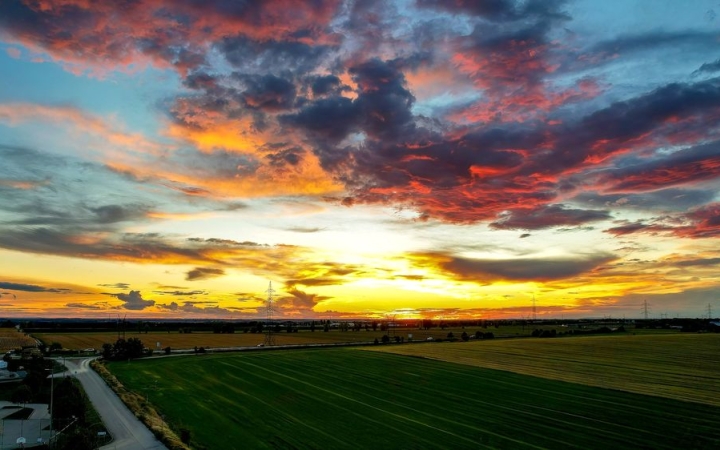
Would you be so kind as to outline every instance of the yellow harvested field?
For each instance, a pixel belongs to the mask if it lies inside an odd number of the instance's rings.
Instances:
[[[518,339],[408,345],[394,345],[366,347],[362,350],[380,351],[457,363],[618,390],[720,406],[720,334],[679,334],[670,335],[636,335],[575,337],[551,339]]]
[[[37,341],[21,332],[19,332],[14,328],[0,328],[0,351],[5,352],[12,350],[21,348],[24,346],[35,346]]]
[[[156,350],[158,341],[161,348],[170,347],[174,349],[190,349],[196,346],[208,348],[231,347],[252,347],[264,342],[264,335],[249,333],[218,334],[207,332],[179,333],[175,331],[170,333],[164,332],[150,332],[146,333],[126,332],[125,338],[139,338],[145,346]],[[292,345],[318,343],[362,342],[372,342],[376,337],[380,338],[383,333],[379,331],[342,332],[338,330],[334,330],[327,332],[317,331],[313,332],[303,331],[296,333],[275,333],[275,340],[277,345]],[[101,348],[104,343],[114,343],[118,337],[117,332],[75,332],[71,333],[34,333],[33,336],[42,340],[47,346],[56,341],[67,349]]]

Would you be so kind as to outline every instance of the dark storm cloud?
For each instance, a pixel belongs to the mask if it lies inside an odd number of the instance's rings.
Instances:
[[[332,46],[320,45],[310,45],[303,42],[270,40],[260,41],[241,36],[223,38],[216,47],[233,66],[244,71],[254,71],[264,72],[271,67],[274,73],[292,72],[297,75],[314,70],[327,53],[332,50]]]
[[[543,173],[559,173],[582,165],[589,160],[601,161],[627,151],[630,141],[637,147],[644,143],[636,141],[648,133],[672,135],[675,131],[673,120],[697,118],[698,122],[692,122],[685,125],[682,131],[693,140],[692,132],[706,126],[713,114],[720,111],[720,77],[696,83],[672,83],[629,100],[614,103],[608,107],[594,112],[578,121],[559,128],[554,134],[557,138],[552,151],[543,153],[531,159],[532,163],[528,168]]]
[[[514,230],[520,229],[529,230],[537,230],[561,226],[580,225],[591,222],[612,219],[609,211],[575,209],[571,208],[567,208],[563,205],[548,205],[531,209],[517,209],[511,210],[501,216],[500,219],[490,224],[491,228],[499,229]]]
[[[619,222],[617,226],[609,228],[604,232],[617,236],[621,236],[640,233],[654,235],[660,234],[692,239],[713,238],[720,236],[720,203],[710,203],[691,210],[687,212],[632,222],[626,220]]]
[[[205,280],[207,279],[219,277],[225,275],[225,271],[222,269],[214,268],[210,268],[196,267],[186,273],[186,280],[189,281]]]
[[[633,192],[655,190],[679,185],[694,184],[717,178],[720,174],[720,140],[677,151],[667,156],[655,156],[621,168],[611,172],[601,179],[601,183],[609,186],[608,191],[628,191]]]
[[[311,86],[312,92],[315,97],[327,95],[331,94],[336,95],[340,95],[342,88],[342,84],[339,78],[334,75],[329,75],[325,76],[318,76],[313,78]]]
[[[621,209],[656,211],[665,211],[669,210],[684,211],[712,201],[715,196],[714,192],[708,190],[690,189],[671,188],[651,192],[637,193],[602,194],[594,192],[583,192],[573,198],[573,202],[577,202],[595,207],[606,207],[614,210]]]
[[[173,65],[181,74],[205,64],[206,43],[218,41],[229,36],[245,37],[262,42],[274,40],[303,42],[325,40],[331,35],[327,26],[337,10],[339,4],[336,0],[318,1],[310,3],[298,2],[288,5],[284,0],[269,0],[261,2],[238,2],[223,0],[197,2],[193,0],[165,1],[148,1],[144,0],[103,3],[71,3],[61,0],[51,0],[41,3],[10,0],[0,2],[0,28],[11,37],[22,42],[29,41],[65,63],[75,64],[81,61],[92,64],[114,66],[130,65],[138,55],[142,55],[161,65]],[[279,56],[273,62],[283,59]]]
[[[364,63],[349,68],[349,72],[358,85],[359,94],[355,102],[359,110],[362,120],[361,127],[367,134],[376,139],[384,139],[397,140],[404,133],[412,132],[412,117],[411,108],[415,99],[407,88],[405,78],[401,68],[404,60],[384,61],[373,59]]]
[[[257,109],[268,112],[276,112],[292,108],[296,95],[296,89],[294,83],[285,79],[272,75],[267,74],[262,76],[252,75],[236,75],[236,78],[243,83],[246,87],[240,96],[245,106],[251,109]]]
[[[717,60],[711,63],[705,63],[700,66],[700,68],[698,68],[696,72],[715,72],[720,71],[720,59]]]
[[[122,293],[118,294],[112,294],[117,298],[123,302],[122,308],[130,310],[142,310],[148,307],[155,305],[155,300],[147,300],[143,299],[140,291],[131,290],[126,294]]]
[[[280,117],[281,122],[304,130],[317,140],[325,140],[332,144],[337,144],[351,132],[359,128],[359,110],[354,102],[350,98],[336,96],[328,98],[323,98],[307,104],[297,113]]]
[[[413,132],[413,116],[411,112],[414,97],[407,88],[405,78],[400,68],[405,62],[400,60],[386,61],[373,59],[349,68],[349,72],[358,87],[357,98],[353,100],[340,96],[322,98],[309,102],[296,113],[279,117],[282,124],[303,130],[313,139],[316,145],[314,149],[325,168],[332,168],[345,161],[349,155],[348,151],[336,146],[351,133],[363,131],[370,139],[394,141]]]
[[[481,281],[509,280],[516,281],[545,280],[557,280],[580,275],[591,271],[617,258],[607,254],[601,254],[586,257],[564,258],[549,258],[527,259],[520,258],[509,260],[489,260],[452,257],[439,264],[442,269],[466,280]]]

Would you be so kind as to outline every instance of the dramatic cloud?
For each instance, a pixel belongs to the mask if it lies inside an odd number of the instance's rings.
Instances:
[[[114,283],[112,284],[98,284],[98,286],[105,287],[110,287],[120,289],[127,289],[130,287],[130,283]]]
[[[104,310],[109,308],[106,304],[98,303],[89,304],[72,302],[73,303],[67,303],[65,306],[69,308],[73,308],[91,310]],[[131,307],[127,309],[132,309]],[[137,309],[142,309],[141,307]]]
[[[115,297],[123,302],[122,308],[130,310],[143,310],[156,304],[154,300],[147,300],[143,299],[141,293],[138,291],[131,290],[126,294],[122,293],[114,294]]]
[[[36,285],[16,283],[6,282],[0,282],[0,289],[4,289],[17,291],[34,292],[43,292],[62,293],[66,293],[71,291],[71,289],[65,288],[50,288],[42,286]]]
[[[565,208],[563,205],[550,205],[548,206],[531,210],[515,209],[501,215],[500,219],[490,224],[491,228],[502,229],[516,229],[535,230],[559,226],[580,225],[590,222],[611,219],[608,211],[585,210]]]
[[[190,296],[201,295],[205,295],[208,293],[205,291],[200,290],[186,291],[181,291],[177,290],[175,291],[153,291],[154,294],[164,295],[181,296]]]
[[[275,306],[281,310],[287,315],[295,315],[301,317],[313,316],[315,312],[314,309],[318,303],[329,298],[327,297],[309,293],[295,289],[292,289],[287,291],[290,296],[278,298],[275,303]]]
[[[483,260],[454,257],[441,263],[441,268],[465,279],[486,279],[519,280],[523,281],[532,280],[556,280],[576,276],[591,271],[615,258],[609,255],[600,255],[587,258],[552,258],[524,259],[518,258],[510,260]]]
[[[187,272],[185,279],[189,281],[205,280],[206,279],[218,277],[225,275],[225,271],[223,269],[213,268],[203,268],[199,267]]]
[[[374,292],[382,288],[386,309],[463,316],[456,302],[477,295],[498,315],[520,311],[519,300],[505,297],[533,285],[539,294],[555,295],[554,311],[609,310],[637,293],[711,289],[715,242],[720,232],[720,61],[717,54],[718,33],[704,6],[654,7],[652,16],[635,17],[633,7],[619,1],[594,5],[566,0],[410,0],[403,2],[338,0],[293,1],[165,0],[90,2],[83,0],[6,0],[0,2],[0,68],[13,89],[0,92],[0,257],[13,264],[0,288],[11,293],[32,293],[57,314],[63,306],[89,313],[117,307],[150,315],[168,314],[222,317],[235,313],[257,315],[258,279],[277,282],[279,315],[329,317],[382,313]],[[60,275],[72,283],[101,287],[124,303],[119,307],[59,296],[81,290],[56,288]],[[236,309],[238,294],[222,291],[228,282],[242,287],[247,309]],[[185,301],[160,303],[141,298],[140,290]],[[184,284],[204,280],[208,290]],[[467,314],[483,314],[474,305]]]
[[[713,238],[720,235],[720,203],[713,203],[695,209],[683,214],[660,217],[645,221],[625,222],[617,226],[604,230],[608,233],[619,236],[637,233],[652,234],[669,234],[681,237],[697,239],[704,238]]]

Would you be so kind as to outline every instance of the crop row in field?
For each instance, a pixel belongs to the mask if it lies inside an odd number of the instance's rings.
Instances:
[[[37,344],[32,337],[27,336],[23,333],[18,331],[14,328],[0,328],[0,351],[3,352],[16,349],[25,346],[33,346]]]
[[[450,345],[446,344],[368,347],[367,349],[440,360],[595,386],[720,406],[720,334],[675,334],[671,335],[652,335],[596,336],[556,339],[529,339],[475,342]]]
[[[435,327],[428,330],[412,328],[393,328],[388,331],[372,330],[349,331],[345,332],[335,329],[325,332],[320,327],[314,332],[304,329],[294,333],[279,332],[274,334],[277,345],[297,345],[321,343],[372,342],[376,339],[380,340],[384,334],[389,334],[392,341],[396,337],[401,338],[405,341],[424,341],[428,338],[439,339],[446,339],[451,332],[458,340],[464,331],[472,336],[477,332],[492,333],[497,337],[513,337],[530,336],[534,328],[545,329],[555,329],[559,332],[570,331],[554,325],[538,324],[525,326],[517,325],[484,328],[480,327],[451,327],[443,329]],[[236,333],[226,334],[216,334],[209,332],[180,333],[176,331],[171,332],[154,330],[147,333],[128,330],[125,334],[126,338],[139,338],[147,347],[155,349],[158,341],[163,349],[168,346],[174,349],[187,349],[195,347],[240,347],[255,346],[263,342],[264,338],[263,334],[245,333],[238,329]],[[57,342],[67,349],[99,348],[105,343],[114,343],[118,337],[118,332],[73,332],[33,333],[47,345]],[[667,334],[668,330],[638,330],[642,332],[658,332]],[[677,330],[672,330],[672,334],[677,334]]]
[[[196,448],[462,448],[717,448],[720,444],[720,430],[717,426],[720,408],[602,389],[452,363],[349,349],[330,349],[183,357],[110,363],[109,367],[125,386],[146,396],[175,427],[189,429]]]
[[[128,332],[124,334],[128,338],[138,338],[149,348],[155,349],[158,341],[161,348],[169,346],[173,349],[188,349],[196,346],[209,348],[228,347],[250,347],[258,345],[264,341],[264,335],[251,333],[214,334],[210,332],[180,333],[176,331],[171,333],[155,331],[146,333]],[[385,332],[379,331],[350,331],[344,332],[334,329],[327,332],[302,330],[296,333],[279,332],[274,334],[277,345],[298,345],[318,343],[364,342],[372,342],[376,339],[380,340]],[[101,348],[103,343],[114,343],[118,337],[118,332],[74,332],[70,333],[37,333],[33,335],[48,345],[56,341],[68,349]],[[470,334],[474,334],[476,329],[444,329],[435,328],[430,330],[404,329],[390,331],[390,337],[398,336],[407,341],[412,334],[414,340],[424,340],[429,337],[436,339],[444,339],[451,331],[457,339],[465,330]],[[477,328],[484,332],[492,331],[497,333],[497,329],[487,329]]]

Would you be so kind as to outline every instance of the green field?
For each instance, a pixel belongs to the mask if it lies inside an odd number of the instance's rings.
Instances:
[[[720,448],[719,407],[592,387],[459,364],[414,357],[344,348],[194,356],[110,363],[109,368],[126,387],[148,397],[174,427],[190,429],[194,448],[216,449],[267,448],[367,448],[378,449],[477,448]]]
[[[370,346],[365,349],[434,359],[480,367],[510,371],[517,373],[638,393],[709,404],[720,407],[720,334],[675,333],[669,334],[587,336],[557,339],[512,339],[461,343],[410,345]]]

